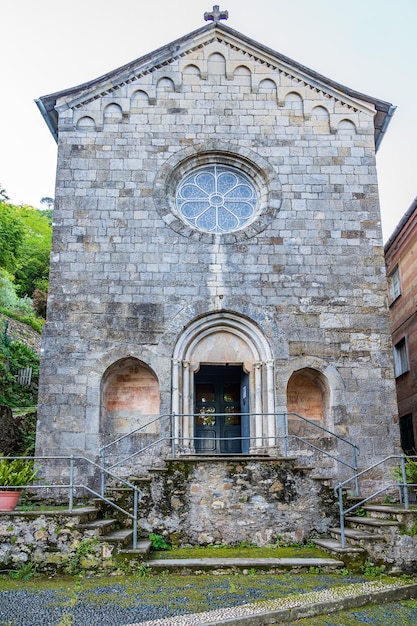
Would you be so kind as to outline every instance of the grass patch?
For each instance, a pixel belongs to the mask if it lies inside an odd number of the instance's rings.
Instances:
[[[301,545],[284,547],[276,546],[254,547],[234,547],[218,545],[208,546],[172,547],[169,552],[163,551],[156,551],[154,554],[155,558],[162,559],[186,559],[209,558],[329,558],[328,554],[318,548],[300,544]]]

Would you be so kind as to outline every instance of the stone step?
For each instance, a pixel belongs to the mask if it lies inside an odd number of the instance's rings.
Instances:
[[[324,486],[329,487],[333,484],[334,479],[332,477],[326,476],[314,475],[310,475],[311,480],[313,480],[323,484]]]
[[[334,480],[334,477],[327,475],[322,475],[319,474],[315,475],[310,475],[310,477],[312,480],[323,481],[330,481]]]
[[[101,510],[102,506],[107,506],[107,502],[106,502],[100,498],[95,498],[90,501],[98,508],[96,509]],[[111,497],[106,496],[107,500],[111,501],[109,502],[114,502],[113,498]]]
[[[87,523],[96,519],[99,513],[99,508],[92,506],[87,506],[83,507],[76,507],[70,512],[65,513],[65,515],[69,515],[71,516],[78,517],[80,523]]]
[[[377,519],[390,519],[394,518],[398,521],[402,522],[413,517],[417,517],[417,507],[412,507],[406,510],[404,505],[386,505],[368,504],[363,506],[364,509],[370,517]]]
[[[133,537],[133,531],[129,529],[120,529],[122,530],[117,530],[110,533],[100,538],[104,541],[108,543],[113,544],[121,548],[122,546],[132,545]]]
[[[380,519],[371,517],[353,516],[346,516],[345,521],[350,523],[354,525],[354,527],[360,526],[371,527],[377,529],[381,529],[396,526],[400,526],[401,524],[398,520],[386,519]]]
[[[166,458],[167,461],[177,461],[181,462],[185,460],[192,460],[190,461],[202,460],[206,461],[219,460],[235,461],[240,460],[267,460],[275,462],[278,461],[295,461],[297,457],[289,456],[288,457],[272,456],[267,453],[241,454],[232,455],[220,454],[199,453],[197,454],[183,454],[174,457],[169,455]]]
[[[322,571],[330,571],[339,569],[344,567],[343,561],[330,558],[197,558],[195,559],[150,559],[146,563],[150,568],[160,571],[180,571],[185,572],[194,571],[221,570],[229,570],[239,571],[246,570],[281,571],[293,570],[310,572],[310,568],[318,568]]]
[[[345,528],[345,538],[349,540],[350,543],[354,542],[369,541],[379,541],[384,539],[383,535],[374,533],[369,533],[361,530],[349,528]],[[341,528],[329,528],[329,531],[333,538],[338,540],[338,539],[341,534]]]
[[[129,482],[135,485],[142,484],[146,485],[151,483],[151,479],[152,480],[150,476],[130,476],[127,478],[128,482]]]
[[[327,538],[321,538],[319,539],[313,539],[314,543],[319,547],[330,553],[335,553],[341,555],[364,554],[366,550],[358,546],[352,546],[350,545],[343,548],[341,543],[339,540]]]
[[[23,511],[16,509],[14,511],[0,512],[0,515],[14,515],[30,519],[38,517],[41,515],[52,516],[56,518],[63,517],[70,517],[76,520],[77,524],[89,523],[95,520],[100,512],[99,508],[92,506],[75,506],[71,511],[67,508],[57,509],[46,505],[45,508],[34,509]]]
[[[91,522],[84,524],[79,525],[79,529],[96,531],[98,536],[102,536],[107,535],[113,531],[114,531],[117,521],[118,520],[112,519],[98,519]]]
[[[137,549],[129,548],[123,548],[118,550],[118,554],[128,558],[133,558],[136,556],[145,556],[149,554],[151,550],[152,544],[149,540],[144,539],[137,541]]]
[[[364,497],[360,495],[359,495],[350,494],[346,496],[346,500],[349,502],[354,503],[360,502],[364,500]]]

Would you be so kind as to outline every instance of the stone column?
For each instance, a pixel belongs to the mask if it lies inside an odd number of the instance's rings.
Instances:
[[[182,421],[183,425],[183,437],[184,439],[183,443],[184,447],[188,448],[192,446],[193,428],[193,420],[191,415],[192,411],[191,407],[190,370],[190,362],[186,361],[182,361],[183,383],[183,412],[184,416]]]
[[[263,418],[262,411],[263,413],[262,402],[262,362],[258,362],[254,363],[255,387],[254,391],[255,401],[255,433],[254,431],[255,440],[252,445],[253,448],[260,448],[263,446],[263,442],[262,438],[263,434],[263,423],[262,425]]]
[[[172,365],[172,405],[171,409],[172,413],[177,416],[180,412],[179,385],[179,375],[180,361],[174,358]],[[179,443],[180,425],[180,417],[176,417],[175,422],[175,432],[170,434],[175,438],[175,444],[177,447]]]
[[[266,368],[267,382],[267,411],[268,415],[267,418],[266,433],[268,437],[267,443],[268,447],[276,445],[275,437],[277,432],[276,429],[275,404],[274,383],[274,360],[268,360],[265,364]]]

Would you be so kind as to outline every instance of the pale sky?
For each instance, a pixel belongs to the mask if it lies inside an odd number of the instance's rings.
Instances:
[[[0,183],[14,203],[41,207],[40,198],[54,195],[56,145],[34,101],[38,97],[74,86],[104,74],[204,25],[203,14],[214,6],[211,0],[27,0],[0,0],[0,59],[1,81],[0,114]],[[389,237],[417,194],[417,48],[416,44],[417,0],[255,0],[217,0],[221,10],[229,10],[228,26],[247,36],[350,88],[394,104],[397,108],[378,153],[377,159],[384,240]]]

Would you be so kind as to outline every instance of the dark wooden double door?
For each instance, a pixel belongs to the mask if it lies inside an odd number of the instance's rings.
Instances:
[[[196,452],[206,454],[232,454],[247,453],[249,449],[248,378],[241,366],[233,365],[202,365],[195,377],[195,446]]]

